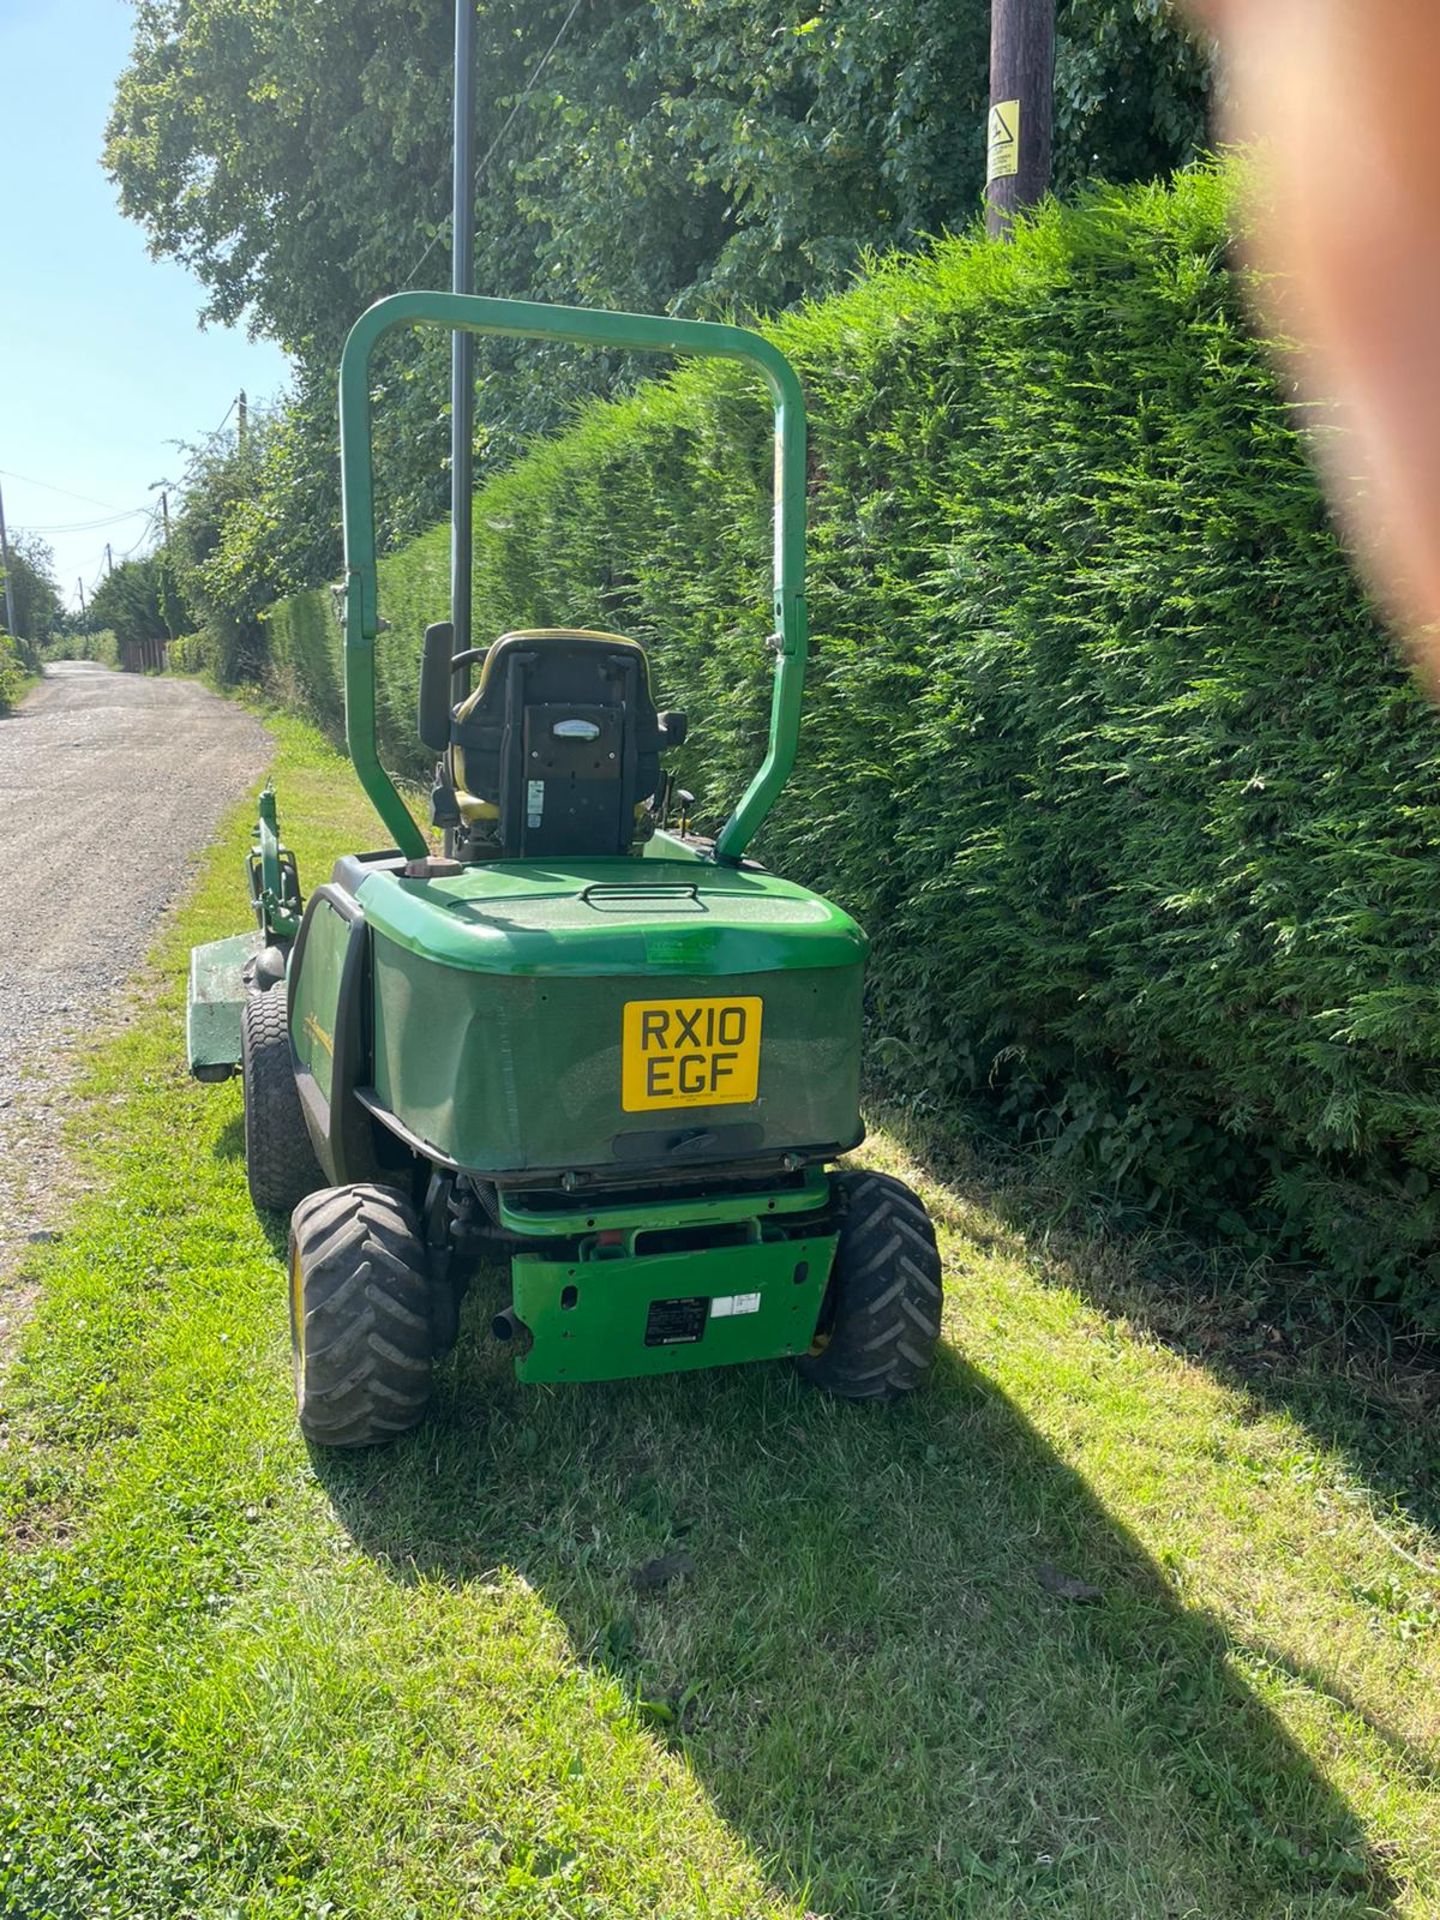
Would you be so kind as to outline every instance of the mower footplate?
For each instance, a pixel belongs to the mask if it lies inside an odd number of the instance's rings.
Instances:
[[[833,1233],[650,1255],[600,1249],[589,1259],[562,1261],[531,1253],[517,1253],[512,1262],[513,1312],[534,1343],[517,1359],[516,1375],[525,1382],[591,1381],[624,1378],[804,1354],[811,1346],[836,1247]]]

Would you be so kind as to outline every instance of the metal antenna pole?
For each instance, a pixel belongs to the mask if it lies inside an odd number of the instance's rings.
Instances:
[[[470,647],[473,460],[472,437],[474,398],[474,335],[459,329],[452,334],[451,539],[451,609],[455,654]],[[452,292],[467,295],[474,293],[475,74],[474,69],[474,0],[455,0],[455,40],[452,239]],[[463,690],[463,679],[457,675],[457,697]]]
[[[4,572],[4,595],[6,630],[13,639],[19,639],[16,630],[10,554],[5,525],[3,505],[3,490],[0,490],[0,563]]]

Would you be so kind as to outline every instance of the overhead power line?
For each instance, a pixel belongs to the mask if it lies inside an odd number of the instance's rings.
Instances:
[[[158,509],[148,509],[147,514],[147,524],[131,547],[119,556],[120,563],[130,559],[155,531],[160,516]]]
[[[230,404],[216,429],[211,432],[205,444],[206,451],[219,438],[242,396],[237,394]]]
[[[103,509],[106,517],[67,523],[21,523],[13,529],[42,536],[100,531],[138,517],[145,517],[146,525],[138,539],[122,558],[127,558],[134,553],[153,529],[157,515],[154,508],[146,506],[125,509],[65,487],[8,469],[0,469],[3,476]],[[244,399],[243,392],[233,398],[217,426],[205,439],[200,450],[207,452],[221,436],[231,416]]]
[[[16,479],[94,506],[98,506],[111,513],[123,512],[111,503],[101,502],[93,498],[36,478],[8,470],[0,469],[6,477]]]
[[[21,530],[32,533],[45,535],[67,533],[92,532],[130,520],[147,511],[142,507],[125,511],[119,511],[107,517],[82,522],[43,524],[24,522]]]

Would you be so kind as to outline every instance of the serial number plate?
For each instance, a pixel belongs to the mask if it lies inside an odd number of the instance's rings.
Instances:
[[[653,1301],[648,1310],[644,1344],[648,1347],[697,1343],[704,1337],[710,1301],[701,1297]]]
[[[628,1112],[683,1107],[752,1103],[757,1097],[760,1058],[762,1002],[758,996],[680,1001],[627,1002],[624,1008],[622,1059],[622,1106]]]

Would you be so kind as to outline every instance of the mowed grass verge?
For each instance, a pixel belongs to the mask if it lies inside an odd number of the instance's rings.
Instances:
[[[430,1425],[390,1451],[309,1458],[291,1416],[280,1221],[256,1219],[244,1193],[238,1087],[196,1088],[182,1064],[185,950],[241,926],[249,807],[239,809],[139,978],[140,1016],[88,1059],[74,1148],[100,1182],[37,1261],[42,1299],[5,1388],[0,1474],[0,1912],[9,1920],[452,1916],[957,1916],[1427,1916],[1440,1912],[1439,1561],[1418,1480],[1432,1441],[1400,1430],[1373,1485],[1352,1389],[1311,1379],[1303,1415],[1172,1350],[1116,1306],[1115,1250],[1024,1232],[882,1134],[868,1156],[915,1177],[937,1213],[948,1270],[947,1349],[934,1386],[909,1406],[883,1411],[827,1403],[778,1366],[620,1386],[521,1390],[482,1332],[494,1297],[479,1289]],[[276,720],[281,822],[310,881],[376,832],[345,765],[305,726]],[[683,1570],[661,1587],[635,1575],[665,1556]],[[1404,1514],[1393,1497],[1414,1469],[1417,1499]]]

